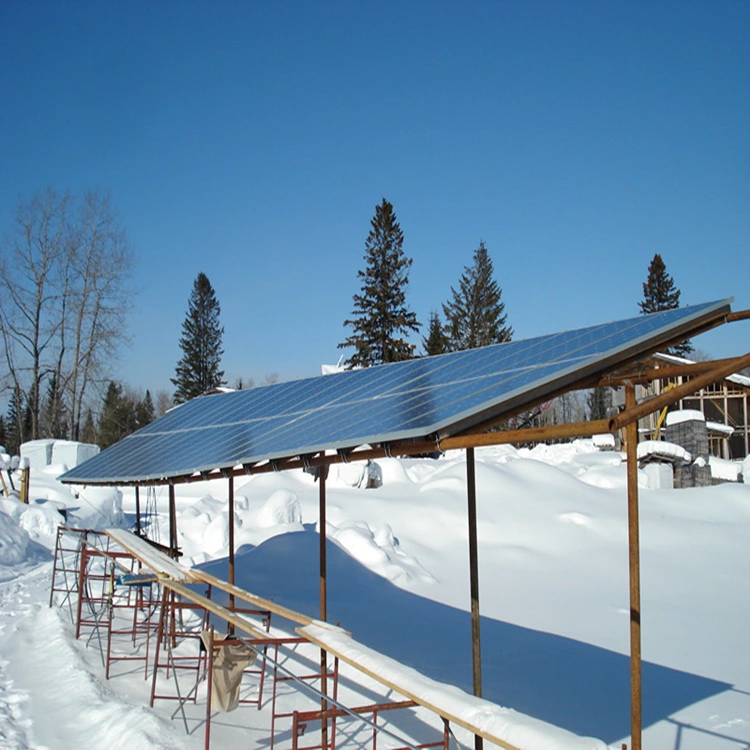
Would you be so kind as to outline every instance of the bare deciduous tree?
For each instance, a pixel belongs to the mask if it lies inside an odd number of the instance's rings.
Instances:
[[[124,322],[130,296],[128,286],[132,264],[130,249],[119,219],[106,194],[94,190],[77,201],[66,192],[61,194],[49,189],[18,206],[14,233],[0,245],[0,334],[3,348],[0,375],[0,387],[21,397],[31,416],[23,440],[40,437],[43,392],[46,385],[54,381],[55,387],[49,391],[64,400],[64,411],[67,417],[66,437],[78,438],[89,389],[106,378],[106,367],[125,338]],[[61,404],[47,405],[57,413]]]

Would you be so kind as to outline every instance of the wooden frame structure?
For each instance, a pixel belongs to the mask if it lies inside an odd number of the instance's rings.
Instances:
[[[750,353],[734,358],[682,366],[647,368],[641,364],[651,353],[727,322],[750,319],[750,310],[733,313],[721,313],[711,320],[679,330],[652,344],[649,351],[614,362],[603,362],[599,373],[561,384],[555,392],[528,393],[523,401],[467,431],[428,441],[405,441],[297,456],[146,482],[98,482],[102,484],[134,485],[137,493],[140,486],[168,484],[169,490],[170,550],[173,557],[178,558],[174,484],[221,478],[227,478],[230,510],[229,539],[229,593],[233,601],[243,593],[234,586],[233,482],[235,477],[294,469],[317,469],[319,481],[320,535],[320,620],[325,623],[327,616],[326,551],[325,528],[327,467],[335,463],[424,454],[459,449],[466,450],[467,482],[467,504],[471,600],[473,681],[475,697],[482,696],[476,495],[474,468],[474,449],[483,446],[577,438],[622,431],[626,446],[630,611],[631,719],[631,746],[633,750],[642,749],[641,627],[639,521],[637,467],[638,420],[697,392],[715,382],[750,365]],[[605,385],[625,385],[626,401],[624,410],[608,419],[514,430],[489,431],[515,416],[564,393]],[[635,385],[644,385],[666,377],[683,377],[686,382],[637,403]],[[481,750],[483,741],[482,733],[475,733],[475,749]],[[321,640],[321,665],[326,662],[326,644]],[[324,697],[321,701],[321,716],[327,716]]]

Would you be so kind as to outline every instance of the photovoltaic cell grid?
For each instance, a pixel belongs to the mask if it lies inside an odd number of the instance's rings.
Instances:
[[[451,427],[465,429],[489,417],[500,417],[510,404],[522,406],[524,397],[552,391],[563,382],[581,378],[649,350],[672,334],[687,334],[730,310],[728,299],[550,335],[482,348],[193,399],[64,474],[61,481],[87,484],[142,481],[181,477],[197,472],[338,449],[410,439],[426,439],[451,434]]]

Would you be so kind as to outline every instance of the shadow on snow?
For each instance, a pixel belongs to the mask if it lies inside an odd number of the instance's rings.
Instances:
[[[630,669],[628,656],[586,643],[485,617],[481,617],[483,697],[583,736],[593,736],[610,743],[630,734]],[[360,642],[436,680],[457,686],[472,693],[470,613],[406,592],[360,565],[330,541],[327,548],[328,621],[341,624]],[[319,614],[319,537],[313,530],[274,537],[258,547],[243,547],[236,553],[236,584],[244,589],[315,617]],[[644,661],[643,666],[643,727],[666,719],[681,709],[732,687],[728,684]],[[200,566],[225,580],[227,576],[226,558]]]

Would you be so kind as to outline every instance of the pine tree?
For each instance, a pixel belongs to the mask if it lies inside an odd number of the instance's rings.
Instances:
[[[98,434],[92,410],[88,408],[85,414],[84,423],[80,433],[79,439],[85,443],[98,444]]]
[[[7,435],[5,425],[5,420],[3,416],[4,415],[0,415],[0,446],[5,452],[5,448],[7,439]]]
[[[117,442],[124,436],[126,427],[123,423],[125,416],[122,401],[122,387],[114,381],[110,381],[105,397],[98,424],[98,442],[101,448],[105,448]]]
[[[609,411],[612,406],[612,390],[608,387],[597,387],[588,392],[587,402],[589,417],[590,421],[605,419],[609,417]]]
[[[126,393],[120,384],[110,381],[99,420],[98,431],[98,443],[101,448],[105,448],[121,440],[144,425],[139,424],[139,411],[142,405],[132,393]]]
[[[641,314],[646,314],[678,308],[680,299],[680,290],[676,288],[673,279],[666,271],[666,267],[660,255],[656,253],[649,266],[647,280],[643,285],[643,301],[639,302]],[[685,357],[694,350],[690,340],[686,340],[666,349],[666,353],[678,356]]]
[[[179,342],[183,355],[176,367],[176,376],[170,380],[176,387],[174,398],[175,403],[179,404],[213,389],[226,384],[223,379],[224,373],[220,368],[221,357],[223,353],[222,342],[223,329],[220,325],[220,306],[209,280],[205,274],[199,273],[195,281],[189,302],[189,308],[182,329],[182,335]]]
[[[493,277],[493,263],[482,240],[473,256],[473,265],[465,268],[460,280],[458,290],[451,288],[452,298],[449,302],[443,304],[443,312],[447,321],[446,330],[449,350],[454,351],[470,349],[510,341],[513,334],[512,328],[506,325],[507,316],[504,312],[505,305],[501,300],[502,291]]]
[[[153,421],[155,417],[155,412],[152,398],[149,390],[146,390],[144,398],[137,404],[136,411],[136,423],[138,429],[145,426]]]
[[[23,395],[19,391],[13,390],[10,395],[6,420],[6,441],[5,445],[7,452],[11,455],[19,455],[20,445],[23,441],[22,428],[22,414],[24,410],[24,402]]]
[[[415,313],[409,310],[406,304],[406,288],[408,284],[408,272],[413,260],[403,254],[403,233],[396,219],[392,204],[383,198],[382,203],[377,205],[365,246],[366,269],[358,271],[358,276],[362,281],[361,294],[353,295],[354,303],[353,318],[345,321],[344,325],[352,328],[353,332],[338,348],[355,348],[354,354],[346,360],[346,366],[369,366],[408,359],[414,356],[415,346],[403,338],[410,331],[418,332],[420,326]]]
[[[439,314],[434,310],[430,315],[429,331],[427,337],[423,337],[423,346],[425,355],[429,356],[442,354],[448,351],[448,341]]]
[[[50,438],[65,438],[67,431],[67,411],[64,401],[64,395],[60,386],[56,371],[51,376],[44,401],[43,401],[41,418],[42,426],[42,436]]]

